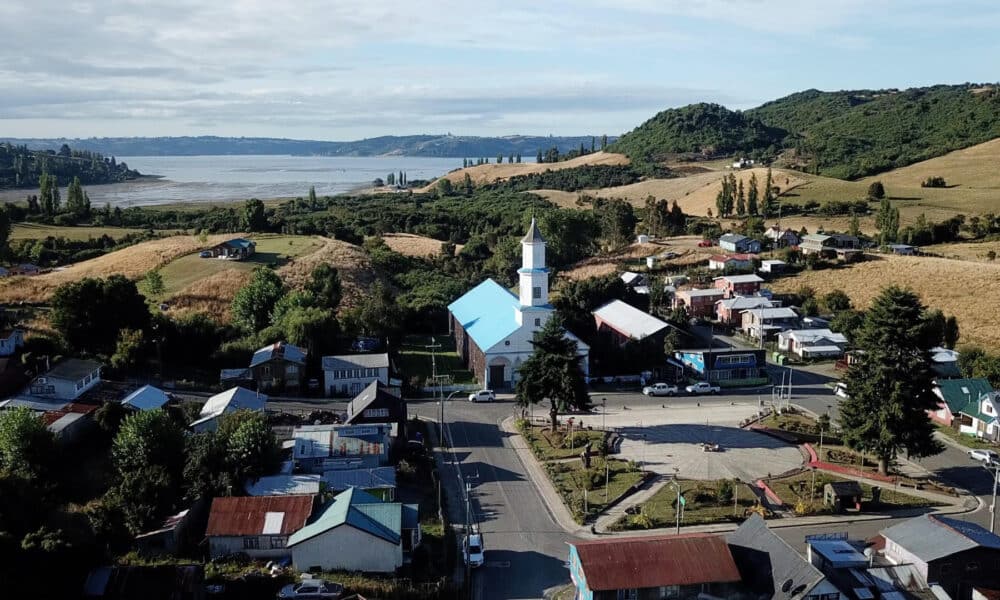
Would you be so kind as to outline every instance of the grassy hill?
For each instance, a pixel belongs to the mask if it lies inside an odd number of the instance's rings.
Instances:
[[[618,140],[610,149],[628,155],[637,167],[649,171],[676,154],[695,154],[707,157],[743,155],[777,157],[780,153],[786,164],[817,174],[843,179],[856,179],[912,164],[1000,137],[1000,91],[993,85],[963,84],[901,90],[866,90],[827,92],[809,90],[778,99],[746,112],[733,111],[717,105],[701,104],[663,111]]]

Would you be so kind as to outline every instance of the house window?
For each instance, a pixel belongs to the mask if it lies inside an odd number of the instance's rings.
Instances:
[[[540,299],[541,297],[541,287],[532,287],[532,298],[535,299]]]
[[[271,536],[269,541],[269,545],[270,549],[284,549],[287,544],[287,536]]]
[[[662,599],[675,598],[679,597],[680,590],[679,585],[670,585],[666,586],[659,586],[659,597]]]
[[[617,595],[618,600],[638,600],[638,593],[637,589],[630,589],[618,590]]]
[[[366,409],[364,412],[364,418],[374,418],[389,417],[389,408],[377,408],[375,409]]]
[[[246,550],[256,550],[260,549],[260,541],[258,537],[254,536],[255,537],[243,537],[243,548]]]
[[[966,564],[965,570],[966,568],[966,571],[977,571],[979,568],[979,563],[974,561],[971,561]]]
[[[534,321],[534,325],[537,327],[541,326],[541,319],[539,318],[535,318]]]
[[[286,368],[286,375],[291,376],[297,376],[298,372],[298,368],[297,365],[288,365]]]
[[[505,340],[505,346],[510,346],[510,342],[509,340]]]
[[[262,373],[264,377],[269,377],[271,373],[270,369],[270,365],[264,365],[262,368]]]

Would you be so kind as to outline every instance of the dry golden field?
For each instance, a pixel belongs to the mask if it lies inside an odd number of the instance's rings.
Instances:
[[[32,277],[13,277],[0,282],[0,302],[44,302],[59,285],[88,277],[106,277],[116,273],[134,279],[144,276],[148,272],[164,265],[179,257],[232,238],[233,234],[209,235],[204,242],[196,236],[176,236],[145,242],[58,270]]]
[[[805,271],[795,276],[779,279],[770,287],[778,292],[794,292],[802,286],[813,287],[819,295],[837,289],[844,290],[857,307],[867,307],[875,296],[886,286],[894,284],[910,288],[920,295],[925,305],[943,310],[946,315],[956,315],[961,329],[961,343],[970,343],[996,348],[1000,343],[1000,305],[993,301],[1000,293],[1000,264],[987,264],[933,257],[886,256],[842,268],[817,271]]]
[[[921,247],[922,251],[936,254],[946,258],[970,261],[993,262],[989,260],[988,253],[993,250],[1000,257],[1000,241],[993,241],[989,242],[975,242],[929,245]],[[1000,260],[994,259],[999,265]]]
[[[228,323],[231,317],[230,306],[237,290],[248,282],[252,274],[251,270],[233,269],[228,269],[211,274],[192,283],[168,299],[170,314],[204,313],[220,323]]]
[[[516,176],[568,169],[591,165],[621,165],[628,164],[628,159],[625,155],[603,152],[595,153],[556,163],[513,163],[479,165],[456,170],[442,176],[456,185],[463,183],[465,174],[469,175],[475,185],[481,185],[503,180]],[[432,191],[436,185],[436,181],[422,188],[415,190],[418,194]]]
[[[324,244],[313,253],[299,257],[279,268],[277,272],[291,288],[302,289],[311,276],[313,270],[320,264],[329,264],[338,270],[343,285],[343,299],[341,303],[341,310],[355,306],[375,281],[376,277],[367,254],[359,247],[340,240],[319,237]]]
[[[388,247],[394,251],[407,256],[418,257],[424,257],[435,256],[440,255],[443,242],[429,237],[406,233],[386,233],[382,237]],[[455,253],[459,252],[464,245],[457,243]]]
[[[659,262],[660,266],[667,265],[679,268],[690,266],[706,260],[714,252],[718,252],[718,248],[701,248],[696,245],[702,239],[697,236],[678,236],[643,244],[634,243],[614,253],[589,258],[579,262],[559,274],[559,278],[570,280],[579,280],[597,277],[620,271],[646,269],[644,260],[646,257],[671,251],[677,254],[676,258]]]

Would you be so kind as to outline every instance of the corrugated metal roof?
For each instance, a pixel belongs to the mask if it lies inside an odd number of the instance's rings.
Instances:
[[[253,367],[276,358],[280,358],[297,364],[304,365],[306,360],[306,352],[302,349],[288,343],[279,341],[259,349],[254,353],[249,366]]]
[[[734,234],[730,233],[722,235],[719,239],[720,243],[723,242],[736,243],[748,239],[747,236],[739,234]]]
[[[818,584],[826,577],[807,560],[768,528],[763,518],[758,515],[753,515],[727,536],[730,550],[742,576],[743,582],[759,592],[778,592],[787,580],[792,582],[789,592],[799,590],[797,594],[788,594],[782,597],[789,600],[807,595]]]
[[[681,290],[676,292],[676,295],[689,298],[696,297],[717,296],[721,297],[725,295],[724,291],[717,288],[706,288],[700,289]]]
[[[576,548],[590,591],[647,588],[672,585],[690,585],[715,582],[739,582],[741,578],[728,546],[721,536],[709,534],[684,534],[680,535],[570,542]]]
[[[730,283],[760,283],[764,281],[762,278],[754,274],[744,274],[742,275],[728,275],[715,278],[724,280]]]
[[[668,327],[667,323],[620,300],[614,300],[598,308],[593,314],[620,333],[636,340],[641,340],[657,333]]]
[[[394,467],[380,467],[372,469],[356,469],[327,471],[323,473],[322,480],[329,488],[335,491],[341,491],[353,487],[365,489],[387,488],[396,487],[396,473]]]
[[[800,343],[810,343],[825,339],[836,344],[847,344],[847,339],[843,334],[834,332],[829,329],[804,329],[800,330],[788,330],[781,333],[781,337],[791,338]]]
[[[985,547],[1000,550],[1000,538],[977,524],[936,515],[923,515],[883,530],[882,535],[918,558],[926,562],[946,557],[959,552],[979,547]]]
[[[264,533],[268,513],[283,513],[280,527],[273,534],[291,534],[304,527],[313,509],[313,495],[289,495],[280,496],[219,497],[213,500],[205,536],[235,536],[260,534]]]
[[[371,455],[383,455],[391,430],[390,424],[371,424],[369,425],[331,425],[299,426],[294,429],[292,435],[295,440],[293,458],[320,458]]]
[[[483,352],[487,351],[519,328],[515,315],[520,306],[519,298],[492,279],[487,279],[447,306],[449,311]]]
[[[169,402],[169,398],[165,392],[151,385],[145,385],[125,397],[121,402],[123,405],[133,407],[140,410],[152,410],[161,407]]]
[[[44,377],[61,379],[75,382],[102,368],[102,364],[95,361],[71,358],[63,361],[45,373]]]
[[[351,488],[339,495],[322,509],[316,519],[290,537],[287,545],[291,547],[339,526],[346,524],[392,543],[399,543],[401,538],[402,512],[402,505],[398,503],[385,503],[373,496],[356,488]]]
[[[322,357],[322,370],[327,371],[338,369],[365,368],[389,368],[389,358],[388,353],[375,353],[373,354],[362,354],[344,355],[326,356]]]
[[[386,400],[390,404],[401,403],[402,401],[400,397],[390,391],[390,389],[379,381],[377,379],[367,386],[356,396],[352,399],[347,408],[347,422],[350,423],[353,417],[360,414],[377,400],[380,399]]]
[[[200,414],[202,418],[218,416],[225,412],[241,409],[256,410],[263,410],[268,396],[238,386],[210,397],[202,407]]]
[[[297,495],[311,495],[320,493],[320,475],[302,474],[297,475],[283,474],[262,477],[253,482],[249,481],[244,485],[248,496]]]

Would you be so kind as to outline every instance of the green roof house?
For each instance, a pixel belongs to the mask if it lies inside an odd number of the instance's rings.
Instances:
[[[293,563],[297,569],[304,571],[317,569],[326,571],[337,570],[372,572],[393,572],[403,565],[404,556],[421,543],[417,505],[385,502],[357,488],[349,488],[317,512],[307,525],[289,537],[287,547],[291,550]]]
[[[1000,427],[997,422],[1000,405],[1000,393],[996,392],[985,378],[968,378],[966,379],[944,379],[936,381],[934,392],[941,401],[937,410],[929,412],[931,419],[946,426],[952,427],[962,433],[997,441],[1000,436]]]

